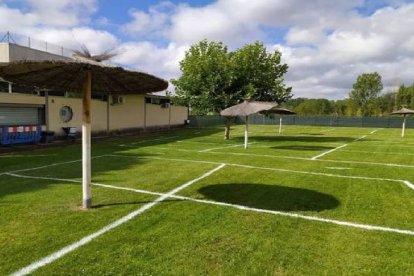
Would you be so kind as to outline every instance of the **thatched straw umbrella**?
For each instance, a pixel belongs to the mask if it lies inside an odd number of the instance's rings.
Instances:
[[[244,148],[247,149],[248,145],[248,116],[256,113],[263,112],[270,112],[274,113],[283,112],[288,109],[279,108],[277,103],[273,102],[267,102],[253,101],[245,100],[243,103],[235,105],[221,111],[220,115],[225,117],[229,117],[244,116],[245,118],[245,137]],[[228,130],[226,125],[226,136],[229,130]]]
[[[276,107],[277,108],[273,108],[270,110],[260,112],[265,114],[269,113],[285,115],[292,115],[296,114],[295,112],[290,110],[286,108],[282,108]],[[279,134],[283,133],[282,132],[282,117],[280,117],[279,122]]]
[[[82,94],[83,104],[82,145],[83,185],[83,207],[87,208],[91,207],[91,192],[90,188],[91,178],[91,94],[142,94],[159,91],[166,89],[168,85],[166,81],[146,73],[131,71],[116,66],[100,63],[114,55],[106,54],[93,56],[86,52],[83,54],[78,52],[73,60],[52,61],[48,60],[42,61],[23,61],[7,63],[0,67],[0,77],[11,82],[34,86],[47,89],[55,89],[63,91],[72,91]]]
[[[391,114],[396,115],[403,115],[403,119],[402,130],[401,137],[404,137],[405,133],[406,117],[407,115],[414,114],[414,110],[409,109],[402,107],[400,110],[392,112]]]

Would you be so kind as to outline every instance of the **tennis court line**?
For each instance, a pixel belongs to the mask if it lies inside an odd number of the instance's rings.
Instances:
[[[201,180],[209,176],[215,172],[223,168],[226,164],[220,164],[219,166],[211,170],[199,177],[189,181],[182,185],[174,189],[169,192],[162,195],[153,201],[144,205],[138,209],[119,219],[113,222],[102,228],[96,232],[85,237],[76,242],[69,245],[39,260],[17,271],[12,274],[13,276],[24,275],[30,274],[39,268],[51,263],[71,252],[84,245],[90,242],[96,238],[113,229],[129,221],[159,203],[170,197],[176,193],[188,187],[196,182]]]
[[[123,144],[119,144],[118,146],[125,147],[132,147],[133,145],[140,144],[148,142],[158,141],[174,139],[179,137],[181,136],[171,136],[162,138],[149,139],[141,140],[136,142],[132,142]]]
[[[376,151],[372,151],[354,150],[348,150],[344,149],[346,150],[341,150],[341,152],[353,152],[360,153],[379,154],[392,155],[396,155],[409,156],[414,155],[414,153],[409,154],[411,153],[394,152]]]
[[[367,135],[364,135],[360,137],[353,140],[352,142],[358,141],[363,139],[367,137]]]
[[[314,160],[320,159],[319,158],[324,156],[337,150],[347,146],[349,144],[344,144],[335,148],[322,153],[318,155],[311,158],[309,159]],[[352,142],[355,142],[363,139],[367,137],[367,135],[364,135],[360,137],[353,140]],[[375,133],[375,131],[374,131],[369,134],[371,134]]]
[[[322,159],[318,159],[312,160],[311,158],[290,156],[272,155],[260,154],[244,153],[222,152],[217,152],[212,151],[208,152],[202,152],[204,153],[220,155],[227,155],[244,156],[267,157],[267,158],[290,159],[297,160],[312,161],[327,162],[336,163],[359,164],[375,165],[384,166],[399,167],[414,168],[414,165],[397,164],[391,163],[383,163],[363,161],[342,160]],[[187,152],[198,152],[200,151],[187,149],[168,148],[164,147],[154,146],[153,148],[164,150],[171,150]]]
[[[311,158],[309,159],[312,160],[316,160],[321,157],[325,156],[325,155],[333,152],[337,150],[347,146],[349,144],[344,144],[342,145],[337,147],[322,153],[318,155]]]
[[[237,145],[224,146],[212,148],[201,150],[197,151],[200,152],[207,152],[220,149],[230,148],[237,147],[241,147],[245,145],[243,144],[235,144]]]
[[[0,172],[0,176],[4,174],[8,174],[11,173],[28,171],[41,169],[56,166],[73,163],[80,162],[83,160],[81,159],[76,159],[78,160],[74,160],[68,161],[55,163],[42,166],[35,167],[23,169],[14,170],[10,171]],[[98,155],[100,156],[94,156],[90,158],[93,159],[104,157],[108,155]]]
[[[287,172],[299,174],[303,174],[323,176],[329,177],[346,178],[351,179],[372,180],[394,182],[401,183],[414,191],[414,185],[407,180],[399,179],[395,179],[375,177],[355,176],[349,175],[345,175],[326,173],[316,172],[302,171],[276,168],[264,167],[248,165],[231,163],[210,161],[196,160],[185,159],[175,158],[157,157],[139,156],[129,156],[123,155],[109,154],[105,156],[129,158],[146,159],[163,160],[184,162],[195,163],[218,164],[224,164],[228,166],[247,168],[254,169],[276,171],[283,172]]]
[[[189,197],[181,196],[169,193],[168,194],[155,192],[139,189],[124,187],[113,185],[97,183],[92,183],[92,185],[113,189],[130,191],[142,194],[156,195],[161,197],[179,199],[184,201],[188,201],[208,204],[235,208],[237,209],[256,212],[288,217],[320,222],[356,228],[373,231],[378,231],[389,232],[408,235],[414,235],[414,231],[412,230],[393,228],[381,226],[357,223],[312,216],[298,214],[296,213],[286,212],[250,207],[242,205],[228,203],[216,201],[200,199]],[[79,181],[68,179],[63,179],[57,178],[29,176],[12,174],[13,176],[27,178],[51,180],[82,183]]]

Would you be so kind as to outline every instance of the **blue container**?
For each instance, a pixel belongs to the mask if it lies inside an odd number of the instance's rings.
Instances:
[[[41,137],[41,126],[6,126],[0,128],[1,132],[1,138],[0,140],[2,145],[9,145],[27,143],[35,143],[40,141]]]

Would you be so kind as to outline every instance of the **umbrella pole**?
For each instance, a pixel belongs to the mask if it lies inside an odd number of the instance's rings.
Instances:
[[[248,116],[246,116],[245,119],[246,124],[245,127],[245,141],[244,148],[247,149],[248,147]]]
[[[282,130],[282,117],[280,117],[279,124],[279,134],[281,134]]]
[[[406,118],[406,114],[404,114],[404,116],[402,128],[402,132],[401,137],[404,137],[405,131]]]
[[[82,201],[83,208],[87,209],[91,207],[92,202],[91,189],[91,109],[91,72],[87,71],[83,81],[83,111],[82,134],[82,181],[83,203]]]

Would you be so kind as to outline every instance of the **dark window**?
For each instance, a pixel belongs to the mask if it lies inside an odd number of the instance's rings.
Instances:
[[[0,92],[8,92],[9,87],[9,83],[7,82],[0,81]]]

